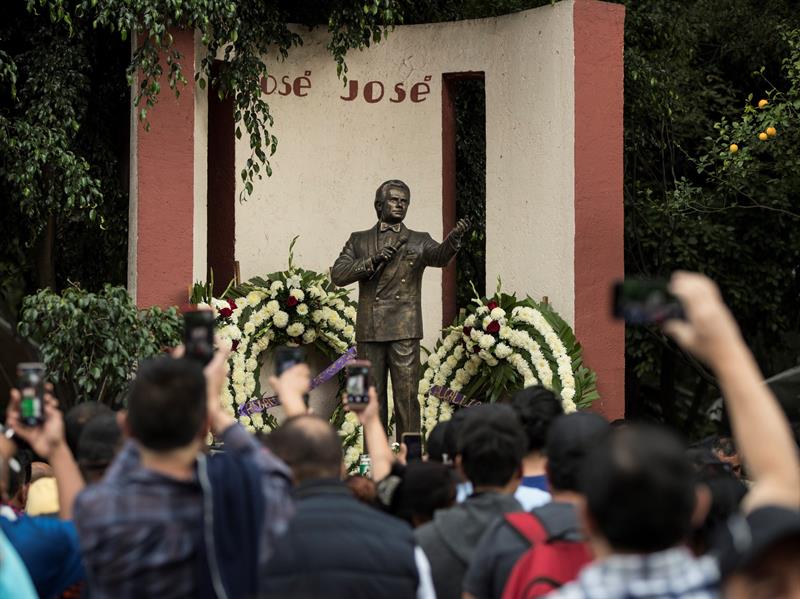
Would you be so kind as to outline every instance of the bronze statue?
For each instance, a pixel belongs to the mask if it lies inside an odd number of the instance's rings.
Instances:
[[[387,374],[391,372],[397,439],[404,432],[420,431],[420,408],[417,396],[419,376],[419,344],[423,334],[421,300],[421,287],[423,272],[426,267],[444,267],[454,256],[468,227],[467,220],[460,220],[442,244],[436,243],[429,234],[408,230],[403,223],[410,201],[410,190],[403,181],[391,180],[381,183],[376,192],[374,205],[379,222],[369,230],[352,233],[331,270],[331,278],[336,285],[343,286],[359,281],[359,293],[356,335],[358,357],[372,362],[372,373],[381,404],[381,415],[385,427],[388,423],[387,390]]]

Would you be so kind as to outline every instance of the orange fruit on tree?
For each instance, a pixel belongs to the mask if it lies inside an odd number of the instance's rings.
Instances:
[[[762,141],[766,141],[768,138],[768,136],[766,132],[761,132],[758,137]]]
[[[735,144],[731,144],[729,149],[731,153],[735,153],[738,152],[739,148],[739,146],[738,145],[734,143]]]
[[[775,137],[777,133],[776,128],[771,126],[764,131],[768,134],[767,135],[771,137]]]
[[[763,108],[767,106],[769,102],[768,101],[767,99],[761,99],[758,103],[758,107],[761,108]]]

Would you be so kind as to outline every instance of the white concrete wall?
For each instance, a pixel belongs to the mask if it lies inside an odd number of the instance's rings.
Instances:
[[[291,50],[289,60],[275,65],[273,73],[281,90],[281,78],[288,74],[290,82],[310,70],[311,86],[305,97],[266,95],[275,119],[274,134],[279,138],[278,151],[272,158],[273,176],[256,183],[254,197],[236,207],[236,255],[243,279],[285,268],[288,246],[293,235],[301,235],[294,251],[298,265],[322,271],[331,266],[351,231],[371,228],[376,220],[373,208],[374,190],[384,179],[402,178],[411,187],[411,204],[406,223],[412,229],[430,232],[435,239],[442,240],[442,73],[485,70],[487,103],[487,287],[493,291],[497,274],[502,276],[505,290],[541,297],[545,294],[568,321],[573,321],[573,193],[573,68],[572,1],[493,19],[398,27],[387,40],[368,50],[348,54],[349,77],[363,85],[372,79],[385,83],[385,99],[370,105],[361,96],[350,102],[339,98],[349,92],[336,77],[335,66],[325,47],[326,32],[304,33],[305,46]],[[431,347],[439,332],[441,320],[441,271],[429,268],[424,280],[425,344]],[[429,75],[430,92],[421,103],[410,102],[409,89]],[[249,156],[249,142],[244,137],[236,147],[237,174]],[[402,103],[389,102],[395,83],[404,83],[407,95]]]

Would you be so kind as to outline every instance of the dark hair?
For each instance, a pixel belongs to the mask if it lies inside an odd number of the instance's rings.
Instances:
[[[402,481],[393,498],[390,511],[394,515],[404,520],[414,527],[431,520],[436,510],[448,508],[454,504],[456,497],[456,482],[452,470],[443,464],[436,462],[411,461],[403,470]]]
[[[105,405],[95,401],[86,401],[78,404],[72,407],[64,416],[65,435],[68,446],[74,456],[78,456],[78,449],[79,439],[84,426],[93,418],[98,415],[112,413],[111,409]]]
[[[31,476],[33,456],[32,452],[26,449],[23,449],[16,452],[13,459],[15,459],[20,469],[16,470],[9,464],[7,469],[8,471],[8,480],[7,493],[9,498],[13,498],[22,487],[31,482]]]
[[[429,461],[444,462],[444,454],[448,454],[450,460],[454,459],[454,454],[449,454],[446,450],[446,446],[445,441],[446,431],[450,421],[442,421],[437,423],[431,431],[426,441],[426,449]]]
[[[520,471],[522,460],[526,452],[527,441],[523,430],[513,411],[507,405],[483,405],[468,409],[458,434],[458,452],[461,457],[462,469],[474,487],[489,486],[504,486]]]
[[[552,490],[580,492],[580,471],[586,458],[611,432],[611,427],[603,417],[597,414],[586,412],[582,412],[559,416],[549,428],[545,450],[547,454],[547,477]]]
[[[315,415],[306,414],[289,418],[264,439],[264,444],[289,466],[296,482],[325,478],[339,478],[341,472],[342,456],[341,442],[336,432],[327,421]]]
[[[542,386],[536,385],[521,390],[515,393],[511,402],[511,406],[519,419],[527,437],[527,452],[541,452],[546,444],[548,428],[555,419],[564,413],[560,399],[550,390]]]
[[[374,205],[378,218],[380,218],[382,205],[385,198],[385,195],[388,189],[393,187],[401,189],[405,191],[410,201],[410,189],[402,180],[386,180],[376,189]]]
[[[156,451],[166,451],[186,446],[200,434],[207,420],[206,383],[202,367],[198,362],[188,359],[175,359],[168,356],[164,356],[145,361],[140,365],[129,396],[127,420],[131,435],[146,448]]]
[[[353,494],[356,499],[365,504],[374,507],[378,507],[377,498],[377,489],[374,481],[362,475],[349,475],[345,480],[345,484]]]
[[[644,553],[660,551],[673,547],[687,539],[691,530],[691,519],[695,504],[695,479],[692,465],[686,456],[683,444],[675,435],[661,428],[642,425],[632,425],[617,430],[591,452],[581,468],[580,486],[586,498],[587,508],[596,528],[615,550]]]
[[[458,440],[461,429],[469,411],[468,409],[460,409],[455,411],[451,419],[445,422],[443,437],[443,453],[447,454],[452,461],[459,452]]]
[[[122,443],[122,434],[114,413],[100,415],[92,419],[84,428],[80,437],[77,461],[86,482],[94,482],[100,479],[114,458]]]

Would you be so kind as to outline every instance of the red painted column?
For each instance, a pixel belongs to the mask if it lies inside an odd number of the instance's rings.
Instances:
[[[575,66],[574,75],[575,144],[574,149],[575,171],[575,252],[574,259],[575,295],[575,332],[583,346],[585,364],[597,372],[601,401],[595,404],[596,409],[611,420],[624,416],[624,325],[611,318],[611,286],[613,281],[624,276],[623,145],[623,86],[624,6],[591,0],[576,0],[573,13]]]
[[[166,83],[166,75],[162,76],[160,93],[157,104],[148,113],[150,130],[146,131],[142,123],[137,122],[132,151],[136,153],[135,181],[136,197],[131,199],[135,207],[135,255],[135,299],[138,306],[165,306],[186,303],[187,288],[193,281],[194,153],[195,105],[195,86],[193,78],[195,63],[194,35],[192,31],[172,30],[175,48],[182,54],[181,64],[189,84],[180,88],[180,98],[176,97]],[[164,74],[170,69],[164,64]]]

